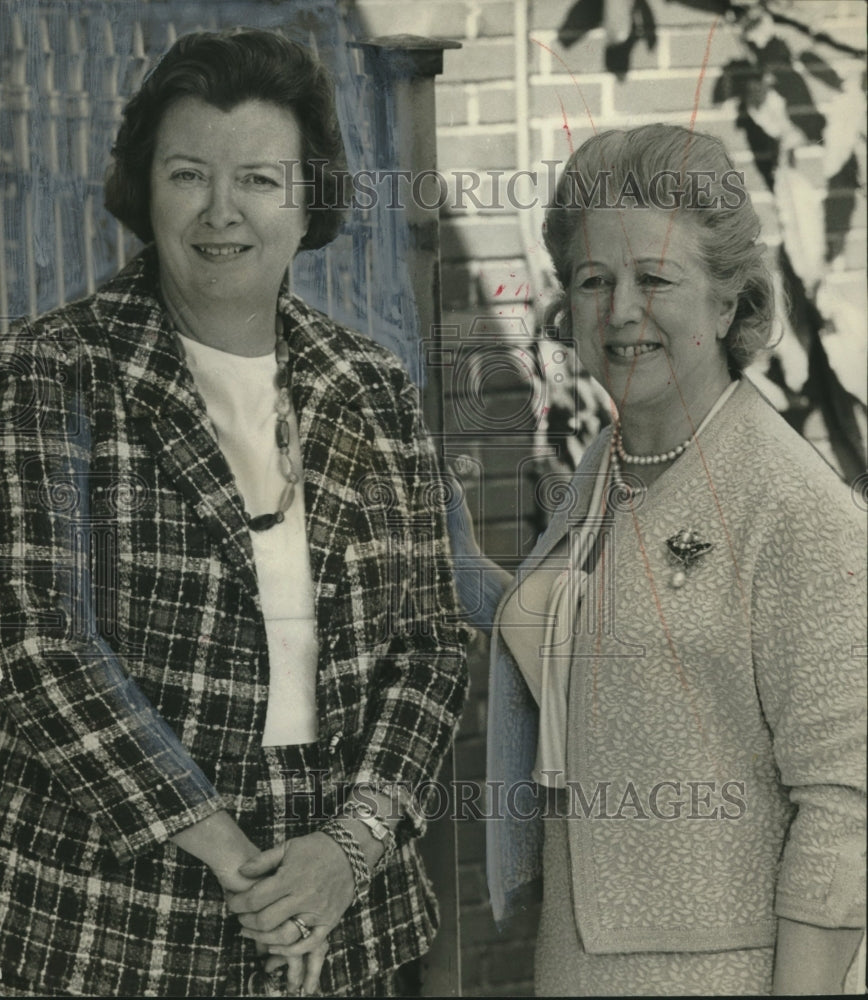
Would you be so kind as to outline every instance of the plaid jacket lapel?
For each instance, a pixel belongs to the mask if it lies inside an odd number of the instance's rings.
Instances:
[[[347,547],[356,533],[354,527],[362,505],[358,484],[375,463],[374,432],[370,420],[363,415],[358,400],[364,389],[349,366],[334,352],[329,329],[295,297],[281,299],[281,311],[290,318],[291,395],[298,420],[302,448],[306,523],[318,621],[326,628],[330,619],[330,605],[339,581]]]
[[[210,429],[205,410],[177,346],[175,334],[156,294],[156,263],[153,251],[145,250],[95,296],[95,307],[108,334],[127,404],[129,417],[179,491],[188,499],[209,532],[224,541],[224,551],[251,592],[257,591],[252,549],[239,496],[230,470]],[[357,486],[364,476],[377,469],[373,427],[360,402],[365,389],[338,351],[328,327],[296,297],[282,297],[280,311],[290,319],[291,393],[298,419],[302,448],[307,532],[318,620],[328,625],[329,608],[362,503]]]
[[[95,305],[109,337],[128,411],[128,416],[180,493],[186,497],[210,534],[221,539],[224,551],[235,567],[241,580],[253,592],[257,591],[252,549],[244,518],[242,502],[227,463],[210,428],[208,417],[181,355],[165,310],[156,297],[155,260],[146,250],[95,296]]]

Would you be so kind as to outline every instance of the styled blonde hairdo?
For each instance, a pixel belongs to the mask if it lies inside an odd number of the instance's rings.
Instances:
[[[563,291],[549,315],[561,314],[565,325],[570,322],[569,298],[576,233],[583,210],[616,203],[626,211],[644,202],[646,211],[665,209],[694,225],[699,236],[701,262],[718,295],[737,299],[734,317],[724,341],[731,373],[736,374],[749,365],[759,351],[768,346],[772,328],[774,296],[771,276],[763,258],[764,248],[758,241],[761,223],[722,143],[715,137],[669,124],[654,124],[623,131],[608,131],[588,139],[568,160],[545,218],[544,239]]]

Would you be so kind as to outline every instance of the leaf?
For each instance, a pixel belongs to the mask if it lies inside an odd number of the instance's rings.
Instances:
[[[630,55],[637,40],[632,34],[627,40],[616,45],[607,46],[605,52],[605,66],[608,71],[615,74],[621,80],[629,70]]]
[[[734,7],[739,5],[734,4],[729,0],[677,0],[680,4],[694,10],[709,14],[721,16],[731,11]],[[668,4],[674,0],[667,0]]]
[[[751,118],[744,108],[739,114],[736,123],[744,131],[758,170],[768,186],[773,192],[775,184],[775,176],[779,153],[780,144],[777,139],[769,135]]]
[[[828,190],[824,204],[826,241],[826,261],[830,262],[840,255],[844,248],[846,237],[851,227],[851,222],[856,202],[856,193],[859,189],[858,162],[854,152],[850,156],[838,172],[828,181]]]
[[[868,385],[864,374],[868,371],[868,339],[865,335],[864,308],[850,302],[838,292],[833,284],[827,280],[817,292],[817,304],[828,323],[822,335],[823,345],[831,368],[844,388],[865,407],[868,406]]]
[[[601,26],[603,21],[603,8],[604,0],[578,0],[568,12],[564,21],[558,30],[558,41],[564,48],[568,48],[583,37],[587,32]]]
[[[784,162],[778,165],[775,189],[775,198],[784,246],[794,269],[808,290],[813,292],[824,274],[824,258],[825,236],[823,209],[824,192],[806,178],[799,168]]]
[[[756,86],[762,81],[763,73],[754,62],[746,59],[739,59],[728,62],[722,69],[720,75],[715,82],[712,97],[713,103],[720,104],[733,98],[743,101],[747,99],[748,88],[752,85]]]
[[[651,8],[646,0],[636,0],[633,10],[633,24],[637,36],[645,39],[649,49],[655,49],[657,42],[656,22]]]
[[[644,38],[649,48],[654,50],[657,41],[656,24],[653,14],[646,0],[635,0],[631,13],[631,25],[629,37],[623,42],[607,46],[605,53],[605,64],[608,71],[616,74],[620,80],[629,69],[630,57],[633,47],[640,38]]]
[[[846,82],[842,91],[834,96],[826,109],[827,122],[824,137],[824,175],[830,179],[839,173],[854,152],[858,154],[859,150],[864,148],[864,135],[866,115],[866,99],[864,91],[852,77]]]
[[[764,70],[773,74],[775,90],[785,99],[787,112],[791,120],[805,135],[810,143],[818,143],[822,141],[825,118],[817,109],[807,85],[798,72],[794,69],[789,48],[783,40],[775,36],[770,39],[762,49],[757,50],[758,65]]]
[[[828,86],[838,90],[843,89],[844,81],[833,68],[814,52],[807,50],[800,55],[800,60],[807,71],[813,76]]]
[[[804,286],[793,269],[784,246],[779,248],[779,264],[788,299],[789,316],[792,327],[808,351],[808,378],[803,389],[814,408],[820,410],[828,432],[830,445],[845,480],[851,481],[863,471],[865,444],[857,414],[862,406],[843,386],[830,365],[820,332],[824,324],[822,315],[806,294]]]

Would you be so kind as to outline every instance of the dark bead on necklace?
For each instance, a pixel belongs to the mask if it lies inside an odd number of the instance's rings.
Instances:
[[[253,531],[260,532],[265,531],[284,520],[283,514],[268,513],[256,517],[248,519],[248,528]]]
[[[276,358],[278,369],[276,376],[276,385],[278,392],[276,407],[277,416],[275,433],[278,450],[279,469],[285,481],[276,512],[260,515],[254,518],[246,517],[248,529],[255,532],[264,532],[276,525],[284,522],[286,510],[291,506],[295,493],[295,486],[300,480],[294,469],[290,452],[290,427],[288,418],[291,411],[291,403],[288,390],[289,382],[289,351],[287,342],[283,335],[283,327],[279,315],[276,322]]]

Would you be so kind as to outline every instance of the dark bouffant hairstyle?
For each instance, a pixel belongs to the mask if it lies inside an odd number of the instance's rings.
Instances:
[[[309,203],[316,192],[316,203],[310,208],[309,227],[299,249],[317,249],[332,241],[341,225],[340,173],[345,167],[344,149],[335,111],[333,85],[327,70],[307,48],[273,31],[245,28],[219,32],[196,32],[180,37],[146,78],[137,94],[128,102],[112,153],[113,162],[106,180],[105,201],[107,209],[145,243],[154,239],[150,216],[150,174],[156,135],[163,116],[172,103],[184,97],[196,97],[226,112],[248,99],[265,101],[292,112],[299,125],[303,144],[302,171]]]

